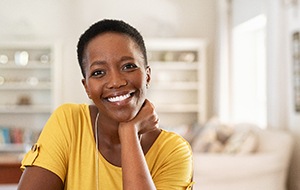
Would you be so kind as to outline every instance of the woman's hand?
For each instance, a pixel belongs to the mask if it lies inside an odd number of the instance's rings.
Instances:
[[[121,156],[123,184],[123,190],[137,190],[141,189],[146,190],[155,190],[156,188],[147,165],[142,148],[141,142],[138,137],[138,134],[144,134],[156,130],[158,126],[158,117],[156,113],[153,105],[147,100],[145,100],[144,104],[136,116],[131,120],[127,122],[121,122],[118,129],[121,145]]]
[[[157,113],[155,112],[155,108],[153,104],[148,100],[146,99],[143,105],[137,115],[131,120],[127,122],[121,122],[119,126],[122,127],[130,126],[134,126],[136,131],[138,134],[142,134],[153,131],[154,130],[158,128],[158,124],[159,120]]]

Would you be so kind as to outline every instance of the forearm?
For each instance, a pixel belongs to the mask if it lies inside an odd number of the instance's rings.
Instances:
[[[148,190],[152,190],[156,189],[148,168],[142,149],[140,143],[137,133],[134,127],[130,126],[120,127],[119,132],[121,143],[121,151],[122,149],[121,156],[122,165],[123,179],[123,189],[126,190],[141,190],[139,189]]]

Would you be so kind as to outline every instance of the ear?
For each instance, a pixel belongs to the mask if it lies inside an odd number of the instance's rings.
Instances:
[[[146,69],[146,82],[148,83],[145,83],[149,86],[151,79],[151,70],[150,66],[147,66]]]
[[[86,93],[90,99],[91,99],[89,91],[87,85],[86,79],[85,78],[81,80],[82,83],[85,89]]]

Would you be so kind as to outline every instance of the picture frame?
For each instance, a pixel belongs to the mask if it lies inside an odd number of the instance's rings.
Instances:
[[[293,86],[294,102],[294,106],[295,112],[296,112],[300,113],[300,31],[296,31],[298,32],[294,32],[292,38],[293,42],[292,43],[293,65],[292,70],[293,68]]]

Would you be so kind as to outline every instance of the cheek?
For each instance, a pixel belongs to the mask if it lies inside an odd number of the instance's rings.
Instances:
[[[99,84],[92,80],[90,80],[87,86],[89,93],[89,94],[91,97],[92,98],[98,98],[100,93],[101,88]]]
[[[138,85],[138,87],[140,90],[140,96],[144,98],[146,98],[147,93],[148,89],[147,88],[147,84],[146,75],[141,76],[142,80],[139,81],[137,85]]]
[[[146,88],[147,80],[147,76],[145,74],[141,73],[139,75],[134,77],[132,81],[133,84],[138,88],[144,91]]]

